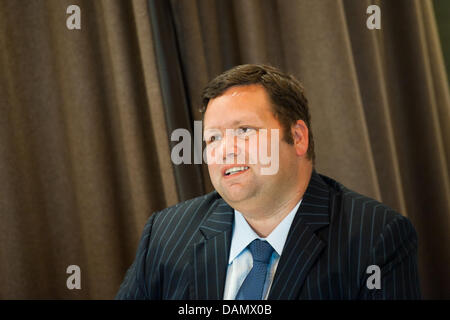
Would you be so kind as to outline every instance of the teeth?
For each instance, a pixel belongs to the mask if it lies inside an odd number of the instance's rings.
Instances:
[[[246,166],[242,166],[244,167],[234,167],[227,170],[226,170],[225,174],[228,175],[229,175],[245,170],[250,168]]]

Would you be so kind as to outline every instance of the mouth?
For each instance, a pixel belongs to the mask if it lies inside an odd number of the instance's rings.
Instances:
[[[236,166],[234,167],[233,167],[225,169],[223,174],[226,178],[227,177],[238,175],[247,171],[248,171],[249,167],[247,166]]]

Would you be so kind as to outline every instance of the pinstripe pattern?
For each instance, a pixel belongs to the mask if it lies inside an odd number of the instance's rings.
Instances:
[[[351,191],[335,181],[314,171],[298,211],[293,221],[277,268],[268,299],[417,299],[421,297],[417,266],[417,236],[409,220],[381,203]],[[223,299],[234,211],[215,191],[204,196],[187,201],[153,214],[145,225],[134,262],[127,272],[116,299]],[[381,269],[381,289],[367,289],[366,284],[369,274],[365,274],[368,265],[378,265]]]

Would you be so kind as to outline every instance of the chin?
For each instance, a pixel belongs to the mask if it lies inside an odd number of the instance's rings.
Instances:
[[[248,199],[248,192],[240,191],[236,190],[232,191],[228,190],[222,194],[223,199],[227,202],[232,203],[239,203]]]

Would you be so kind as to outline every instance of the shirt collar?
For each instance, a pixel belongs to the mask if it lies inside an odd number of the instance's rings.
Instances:
[[[231,263],[253,240],[258,239],[265,240],[272,246],[280,257],[291,225],[302,200],[302,198],[291,211],[268,236],[267,238],[260,238],[248,223],[244,217],[243,214],[236,210],[234,210],[234,219],[230,252],[228,263]]]

